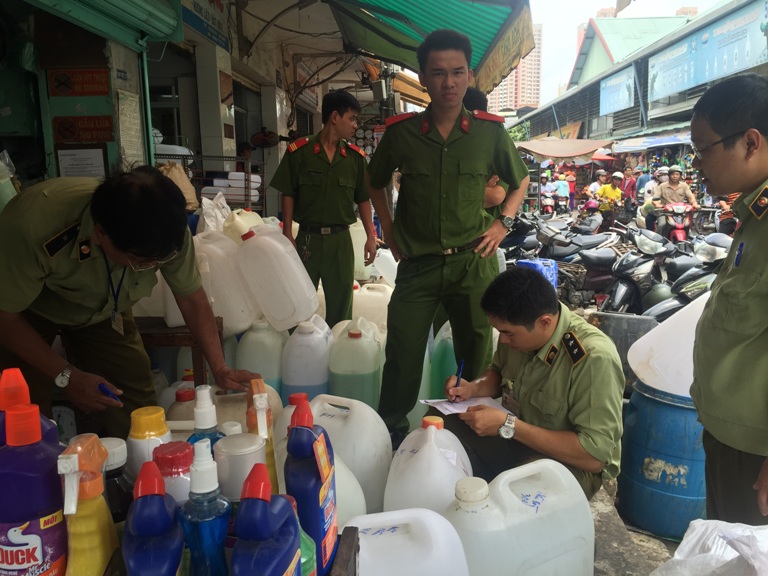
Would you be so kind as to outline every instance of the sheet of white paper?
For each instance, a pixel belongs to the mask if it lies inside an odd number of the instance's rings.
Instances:
[[[466,412],[469,406],[478,406],[483,405],[503,410],[509,413],[499,402],[489,397],[479,397],[465,401],[453,403],[446,399],[424,400],[420,400],[420,403],[432,406],[438,410],[443,414],[456,414]]]

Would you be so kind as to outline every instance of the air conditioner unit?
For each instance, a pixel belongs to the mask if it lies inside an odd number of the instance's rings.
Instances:
[[[387,94],[386,93],[386,84],[384,80],[379,80],[371,84],[372,91],[373,93],[374,99],[378,100],[382,100],[386,99]]]

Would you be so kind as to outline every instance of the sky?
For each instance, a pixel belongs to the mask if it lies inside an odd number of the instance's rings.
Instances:
[[[581,23],[587,23],[590,18],[594,18],[599,9],[616,5],[616,0],[530,0],[533,23],[543,23],[542,54],[542,79],[540,104],[545,104],[557,97],[558,84],[565,84],[570,77],[576,56],[577,44],[577,26]],[[630,5],[619,13],[618,18],[631,17],[674,16],[677,9],[681,7],[696,6],[700,15],[715,7],[726,4],[728,0],[633,0]]]

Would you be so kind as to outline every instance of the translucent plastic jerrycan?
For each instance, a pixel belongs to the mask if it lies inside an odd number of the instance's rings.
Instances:
[[[364,227],[362,221],[358,218],[355,223],[350,226],[350,234],[353,246],[354,256],[354,278],[357,280],[368,280],[371,275],[371,265],[365,265],[365,244],[367,240],[367,235]]]
[[[457,372],[457,363],[455,357],[451,324],[447,321],[440,329],[435,336],[434,343],[432,350],[430,370],[430,399],[445,398],[445,383],[447,378]]]
[[[211,231],[206,231],[193,237],[197,254],[206,254],[214,297],[212,304],[214,314],[223,318],[223,334],[225,338],[241,333],[248,329],[253,321],[263,315],[255,299],[251,297],[237,269],[237,261],[241,254],[236,243],[222,233]]]
[[[413,431],[404,440],[393,457],[388,476],[384,497],[384,511],[418,507],[428,508],[441,514],[453,500],[456,481],[472,475],[472,468],[466,452],[458,438],[451,432],[443,428],[443,419],[435,416],[423,417],[421,428]]]
[[[388,308],[389,303],[393,290],[388,284],[369,283],[361,286],[360,289],[353,292],[353,318],[362,317],[375,324],[380,328],[386,325]]]
[[[375,326],[363,318],[355,318],[335,341],[330,353],[330,369],[329,392],[333,395],[360,400],[375,409],[378,409],[381,381],[381,351]]]
[[[283,381],[281,395],[285,404],[291,394],[298,392],[306,392],[310,399],[319,394],[327,393],[329,380],[329,367],[330,351],[333,344],[332,332],[323,319],[314,314],[310,320],[301,322],[288,340],[283,350],[282,365],[282,377]]]
[[[253,322],[249,330],[244,333],[238,342],[235,368],[247,370],[261,374],[264,381],[279,393],[282,388],[282,360],[283,350],[289,336],[288,331],[278,332],[265,320],[261,319]]]
[[[154,286],[150,295],[136,302],[133,308],[133,315],[136,316],[164,317],[164,306],[162,285],[161,281],[162,275],[158,269],[156,272],[157,282]]]
[[[381,248],[377,250],[377,253],[374,262],[377,270],[381,273],[382,277],[387,284],[393,288],[395,288],[398,263],[395,259],[390,250]]]
[[[160,273],[159,280],[163,303],[163,316],[167,326],[172,327],[185,326],[185,322],[171,289]],[[205,253],[197,253],[196,256],[198,269],[201,276],[202,286],[212,307],[215,299],[215,290],[212,280],[208,257]]]
[[[342,458],[359,482],[365,495],[367,512],[377,512],[382,510],[386,479],[392,457],[391,442],[387,428],[375,410],[366,404],[357,400],[323,394],[316,397],[310,402],[315,422],[326,430],[333,444],[335,452]]]
[[[418,400],[426,399],[430,399],[429,395],[430,391],[430,372],[431,364],[428,350],[425,350],[424,359],[422,367],[421,380],[418,397]],[[407,415],[407,419],[409,423],[409,430],[414,430],[421,427],[422,419],[426,413],[428,406],[417,401],[415,405]]]
[[[489,485],[480,478],[467,478],[457,481],[454,500],[443,513],[455,528],[461,539],[471,575],[476,576],[496,574],[566,574],[570,576],[592,575],[594,571],[594,523],[587,499],[573,475],[560,463],[545,458],[501,473]]]
[[[302,263],[296,250],[289,240],[269,226],[258,226],[243,235],[243,243],[239,246],[238,268],[245,283],[267,319],[278,331],[286,330],[310,318],[318,307],[317,292]]]
[[[238,208],[231,211],[225,220],[223,226],[223,234],[239,245],[242,241],[241,237],[253,227],[263,224],[261,216],[249,209],[242,209]]]
[[[470,576],[461,541],[455,529],[445,518],[433,511],[421,507],[360,516],[352,519],[346,525],[359,528],[359,574],[367,576],[424,576],[428,575],[451,576]],[[485,576],[499,576],[516,573],[512,571],[487,572]]]

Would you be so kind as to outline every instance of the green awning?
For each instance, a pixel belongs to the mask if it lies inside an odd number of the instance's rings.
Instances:
[[[473,49],[471,66],[475,72],[477,88],[488,94],[505,77],[534,46],[529,0],[324,0],[330,7],[341,31],[346,52],[368,55],[418,72],[416,52],[418,46],[427,34],[437,29],[448,28],[459,31],[470,37]]]

